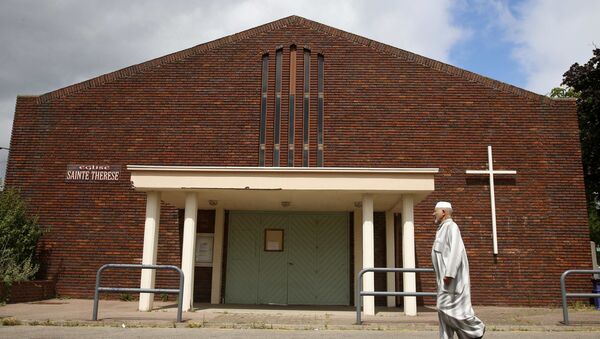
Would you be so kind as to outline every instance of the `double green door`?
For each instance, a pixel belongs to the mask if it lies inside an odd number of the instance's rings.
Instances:
[[[258,304],[323,305],[349,305],[349,258],[348,213],[288,213],[266,212],[231,212],[229,218],[225,303]],[[273,234],[283,234],[281,249],[270,244],[271,237],[265,241],[266,233]]]

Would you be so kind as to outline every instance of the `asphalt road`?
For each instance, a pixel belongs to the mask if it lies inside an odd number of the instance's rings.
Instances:
[[[250,329],[246,330],[228,329],[173,328],[128,328],[106,327],[90,327],[80,326],[76,327],[14,326],[0,327],[0,338],[39,339],[58,338],[63,339],[78,338],[138,338],[143,339],[166,338],[293,338],[301,339],[308,338],[342,338],[346,339],[361,338],[408,338],[412,339],[429,338],[437,338],[438,333],[429,331],[367,331],[339,330],[303,330],[299,331],[285,330],[266,330]],[[501,332],[490,332],[486,334],[486,338],[533,338],[537,339],[548,338],[600,338],[600,333],[596,332],[539,332],[527,331],[519,332],[503,331]]]

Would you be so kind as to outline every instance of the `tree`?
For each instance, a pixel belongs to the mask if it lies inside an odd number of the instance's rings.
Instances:
[[[577,98],[579,95],[579,93],[574,91],[573,88],[567,87],[556,87],[552,89],[548,95],[549,96],[553,98]]]
[[[558,97],[573,97],[577,98],[578,119],[579,123],[585,186],[588,205],[588,215],[591,239],[600,245],[600,123],[600,48],[594,48],[592,57],[585,65],[573,64],[568,71],[564,73],[562,85],[569,86],[565,88],[554,88],[549,96]]]
[[[0,193],[0,282],[9,285],[16,281],[28,280],[33,277],[40,267],[35,263],[34,258],[36,244],[44,231],[37,225],[37,217],[33,217],[27,214],[26,205],[24,201],[16,190],[12,189],[8,189]]]

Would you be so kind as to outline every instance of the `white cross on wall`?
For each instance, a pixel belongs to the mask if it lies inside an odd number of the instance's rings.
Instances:
[[[493,167],[492,150],[492,146],[488,146],[488,170],[466,170],[466,174],[489,174],[490,196],[491,202],[492,224],[493,246],[493,254],[497,255],[498,253],[496,222],[495,199],[494,186],[494,174],[515,174],[518,172],[514,170],[498,170],[494,171]]]

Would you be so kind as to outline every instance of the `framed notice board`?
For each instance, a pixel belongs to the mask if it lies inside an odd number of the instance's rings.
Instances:
[[[265,229],[264,242],[264,251],[269,252],[280,252],[284,250],[284,229]]]
[[[212,267],[213,259],[214,233],[197,233],[196,236],[195,259],[195,266],[206,267]]]

